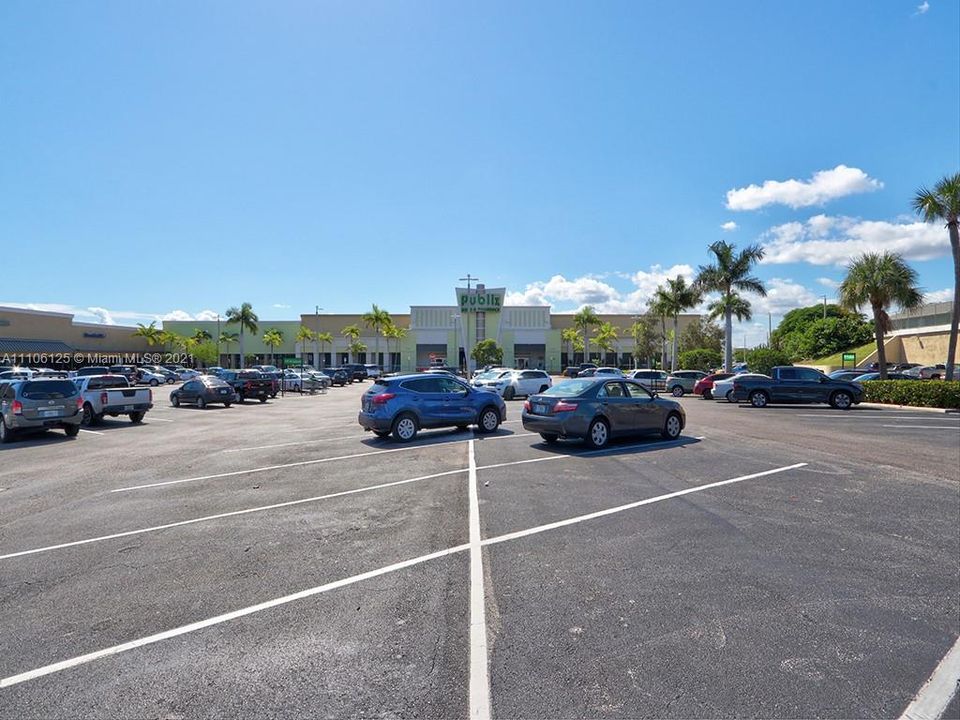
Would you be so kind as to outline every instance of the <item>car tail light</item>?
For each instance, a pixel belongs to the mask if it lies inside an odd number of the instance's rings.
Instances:
[[[22,414],[23,407],[21,402],[18,400],[14,400],[11,407],[11,410],[14,415],[18,415]]]
[[[397,396],[393,393],[387,392],[383,392],[376,395],[372,398],[372,402],[377,405],[381,405],[385,404],[390,400]]]
[[[244,384],[244,388],[247,389],[252,389],[253,387],[253,383],[250,381],[246,381]]]
[[[76,404],[77,410],[82,410],[84,403],[83,397],[79,396],[76,401]]]
[[[532,406],[530,400],[525,400],[523,406],[524,411],[529,412],[533,411],[532,410]]]
[[[152,403],[152,389],[148,389],[148,402]]]
[[[561,400],[554,406],[553,411],[554,413],[565,412],[571,412],[577,410],[579,404],[575,403],[572,403]]]
[[[108,393],[103,391],[100,395],[100,399],[101,405],[107,405],[108,403]]]

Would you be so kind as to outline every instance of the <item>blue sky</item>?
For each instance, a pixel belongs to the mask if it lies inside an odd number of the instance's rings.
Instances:
[[[773,292],[755,305],[765,331],[766,317],[832,293],[848,256],[865,248],[902,250],[934,298],[952,287],[946,230],[919,225],[908,204],[916,188],[960,169],[960,3],[946,0],[800,2],[315,2],[6,2],[0,3],[0,158],[0,238],[14,269],[5,271],[0,303],[80,310],[84,317],[127,322],[159,316],[197,317],[248,300],[264,319],[285,319],[320,305],[328,312],[364,311],[373,302],[399,313],[412,304],[449,304],[458,278],[469,272],[492,286],[506,286],[516,302],[545,302],[566,311],[588,302],[607,310],[638,311],[657,282],[707,262],[706,245],[718,239],[768,245],[771,260],[757,269]],[[60,260],[22,264],[32,251]]]

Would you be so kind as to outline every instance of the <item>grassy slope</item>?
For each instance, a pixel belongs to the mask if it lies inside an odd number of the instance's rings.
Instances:
[[[842,352],[827,357],[812,360],[808,360],[798,364],[834,365],[839,367],[842,363]],[[857,361],[858,364],[869,355],[876,351],[876,345],[873,341],[857,348],[849,349],[843,352],[852,352],[856,353]]]

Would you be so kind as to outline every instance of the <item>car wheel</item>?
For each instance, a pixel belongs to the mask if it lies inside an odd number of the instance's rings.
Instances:
[[[661,433],[663,438],[670,440],[674,440],[678,438],[682,430],[682,422],[678,414],[674,413],[670,413],[665,422],[664,427]]]
[[[710,390],[704,390],[702,394],[702,398],[706,400],[712,400],[713,398],[712,391]]]
[[[148,384],[152,387],[158,387],[159,383],[159,381],[155,379],[152,379]]]
[[[459,432],[464,432],[468,430],[470,426],[466,425],[457,425],[455,429]]]
[[[559,439],[559,435],[550,433],[539,433],[544,443],[551,445],[557,443]]]
[[[609,426],[604,419],[598,418],[591,423],[588,430],[586,441],[589,446],[594,449],[600,449],[606,446],[609,441]]]
[[[207,404],[205,399],[201,396],[198,396],[197,401],[196,399],[196,404],[199,409],[205,409]]]
[[[416,437],[418,430],[417,423],[415,417],[407,412],[399,416],[394,422],[392,432],[393,437],[398,441],[406,443],[411,441]]]
[[[478,424],[478,429],[484,433],[492,433],[497,430],[501,421],[499,411],[493,407],[488,407],[481,411]]]
[[[266,403],[268,398],[265,396],[261,396],[260,398],[259,396],[259,401],[262,403]]]
[[[64,425],[63,428],[65,433],[67,437],[75,437],[79,434],[80,428],[80,424],[74,424],[72,425]]]
[[[935,380],[939,380],[941,376],[938,374],[933,374],[930,379]]]
[[[13,434],[7,427],[4,420],[0,417],[0,444],[5,444],[11,442]]]
[[[172,395],[170,399],[171,403],[174,407],[179,407],[180,403],[179,396],[175,395]]]
[[[733,395],[733,391],[732,389],[726,392],[725,398],[728,403],[732,403],[734,402]]]
[[[830,398],[830,404],[834,409],[849,410],[853,403],[853,399],[851,395],[844,391],[836,391]]]
[[[81,425],[88,427],[94,423],[94,415],[91,404],[86,402],[83,406],[82,410]]]
[[[505,400],[512,400],[515,396],[515,389],[511,386],[507,386],[509,387],[505,388],[503,396]]]
[[[141,423],[144,417],[145,413],[142,411],[138,411],[136,412],[130,413],[129,417],[132,423],[137,424]]]
[[[226,408],[230,408],[232,404],[231,402],[224,402],[223,405]]]
[[[374,431],[375,436],[381,439],[385,439],[390,436],[390,431]]]
[[[242,394],[238,394],[238,397],[237,402],[240,404],[245,404],[245,398]]]
[[[545,392],[548,388],[548,386],[546,385],[542,385],[539,390],[538,392],[541,393]]]
[[[769,395],[764,391],[753,391],[749,397],[749,401],[752,406],[756,408],[763,408],[767,406],[769,402]]]
[[[675,397],[681,397],[684,395],[684,391],[683,387],[679,385],[676,385],[671,388],[671,394]]]

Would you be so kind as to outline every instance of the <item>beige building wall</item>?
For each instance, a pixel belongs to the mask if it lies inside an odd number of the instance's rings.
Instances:
[[[40,340],[66,343],[74,350],[90,353],[131,353],[152,351],[144,339],[131,335],[137,327],[75,322],[70,314],[35,311],[16,308],[0,307],[0,338],[9,338],[27,340]]]

